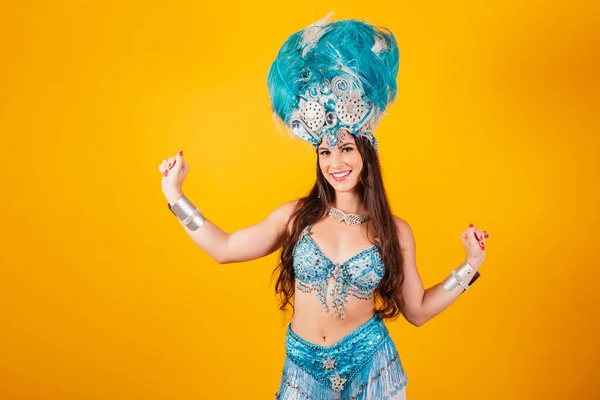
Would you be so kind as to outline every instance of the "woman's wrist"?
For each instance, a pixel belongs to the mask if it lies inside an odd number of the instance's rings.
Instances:
[[[482,264],[482,262],[483,261],[472,258],[467,257],[466,261],[474,270],[475,271],[479,269]]]
[[[171,206],[173,206],[183,195],[182,191],[169,191],[164,193],[166,199]]]

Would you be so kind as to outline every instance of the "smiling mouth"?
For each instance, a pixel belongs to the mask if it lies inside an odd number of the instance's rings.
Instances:
[[[333,178],[335,180],[342,180],[346,178],[352,171],[353,170],[350,170],[346,171],[342,171],[344,172],[330,174]]]

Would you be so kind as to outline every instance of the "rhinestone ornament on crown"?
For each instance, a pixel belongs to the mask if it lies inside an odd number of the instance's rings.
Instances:
[[[341,138],[339,133],[343,128],[356,136],[360,135],[368,137],[372,145],[376,147],[376,141],[370,130],[370,121],[374,111],[373,102],[366,98],[362,90],[351,86],[350,82],[345,77],[337,76],[330,81],[324,78],[320,84],[311,84],[304,93],[298,96],[298,109],[293,111],[290,119],[292,131],[298,136],[317,147],[324,135],[329,146],[335,146]]]

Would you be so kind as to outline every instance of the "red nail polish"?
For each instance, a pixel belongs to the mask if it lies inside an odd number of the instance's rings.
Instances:
[[[469,226],[469,228],[472,228],[473,226],[472,222]]]
[[[183,152],[181,151],[179,151],[179,155],[182,156],[183,156]]]
[[[487,233],[485,233],[484,237],[487,238],[489,237],[489,234]]]

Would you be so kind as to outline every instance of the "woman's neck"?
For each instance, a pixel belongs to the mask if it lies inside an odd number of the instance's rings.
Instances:
[[[345,213],[349,213],[362,215],[366,215],[366,210],[361,199],[359,194],[355,190],[350,192],[336,192],[336,199],[332,202],[331,206],[340,210]]]

